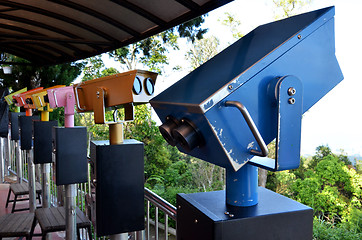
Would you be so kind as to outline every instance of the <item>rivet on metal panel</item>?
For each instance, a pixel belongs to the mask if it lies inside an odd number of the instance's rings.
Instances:
[[[300,35],[298,35],[298,39],[301,39],[303,37]]]
[[[231,84],[228,86],[229,90],[232,90],[233,88],[233,86]]]
[[[291,96],[295,95],[296,93],[296,89],[292,87],[288,88],[288,95]]]
[[[294,104],[295,103],[295,99],[293,98],[289,98],[288,101],[289,104]]]

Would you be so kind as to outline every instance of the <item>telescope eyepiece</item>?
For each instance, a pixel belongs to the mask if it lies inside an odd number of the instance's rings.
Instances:
[[[159,125],[159,130],[162,135],[167,142],[169,144],[172,146],[176,146],[177,142],[175,140],[172,135],[172,130],[178,127],[178,120],[171,116],[169,116],[166,118],[166,122],[160,126]]]
[[[181,125],[176,128],[172,131],[172,135],[176,142],[180,144],[180,145],[186,152],[190,152],[191,151],[196,147],[201,146],[203,142],[203,139],[200,133],[192,122],[186,119],[182,119],[181,121]]]

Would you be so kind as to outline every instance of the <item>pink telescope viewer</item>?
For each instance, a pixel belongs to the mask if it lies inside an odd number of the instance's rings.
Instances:
[[[68,86],[64,87],[58,88],[48,90],[48,95],[49,103],[51,108],[64,107],[65,127],[74,127],[74,112],[75,100],[73,86]]]

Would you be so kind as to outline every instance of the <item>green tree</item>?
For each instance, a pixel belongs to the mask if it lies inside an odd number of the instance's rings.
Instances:
[[[308,169],[303,180],[301,179],[296,179],[291,186],[292,194],[293,198],[307,205],[311,206],[314,210],[316,215],[332,223],[345,221],[349,219],[352,209],[361,209],[362,194],[361,196],[362,179],[353,168],[349,169],[336,155],[332,154],[324,157],[317,163],[314,169]]]
[[[193,42],[197,39],[201,39],[203,35],[207,30],[202,28],[201,25],[204,21],[204,17],[202,16],[180,25],[174,28],[133,44],[109,52],[109,56],[124,65],[127,70],[131,70],[137,68],[137,63],[141,63],[149,68],[149,70],[162,73],[164,65],[169,63],[167,53],[169,49],[179,49],[177,40],[180,38],[186,38],[192,42]]]
[[[83,63],[84,64],[82,81],[92,80],[93,79],[98,78],[102,76],[107,76],[102,74],[102,71],[105,67],[104,63],[102,59],[101,55],[96,55],[98,56],[91,57],[84,60]]]
[[[24,65],[20,64],[30,64],[26,60],[7,54],[7,60],[10,61],[17,62],[21,65],[19,65],[14,64],[12,68],[12,74],[6,75],[0,72],[0,79],[3,79],[3,85],[8,87],[15,91],[25,87],[32,89],[41,86],[45,88],[50,87],[56,85],[68,85],[76,79],[80,74],[83,67],[83,63],[68,63],[50,66],[44,66]]]
[[[187,52],[185,56],[187,60],[188,60],[190,64],[192,69],[195,69],[213,57],[219,52],[218,48],[219,44],[219,40],[216,37],[212,36],[211,37],[200,39],[202,40],[197,40],[193,43],[191,47]]]
[[[234,39],[238,39],[244,36],[241,32],[240,29],[241,24],[240,20],[237,19],[235,15],[229,12],[225,12],[224,14],[224,18],[222,19],[218,19],[224,26],[228,27],[231,32]]]
[[[293,15],[298,14],[298,11],[303,7],[311,3],[312,0],[273,0],[273,3],[275,7],[275,18],[278,19],[286,17],[289,17]]]

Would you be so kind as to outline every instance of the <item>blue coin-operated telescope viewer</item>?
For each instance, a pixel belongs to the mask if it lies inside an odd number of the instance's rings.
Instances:
[[[222,167],[226,168],[226,191],[178,195],[178,239],[312,239],[312,209],[301,204],[257,186],[258,167],[274,171],[299,168],[300,159],[301,119],[303,114],[342,80],[343,76],[335,56],[334,27],[334,6],[263,25],[257,28],[150,101],[163,123],[159,130],[170,145],[177,146],[180,151]],[[276,159],[267,158],[268,151],[266,145],[276,138]]]

